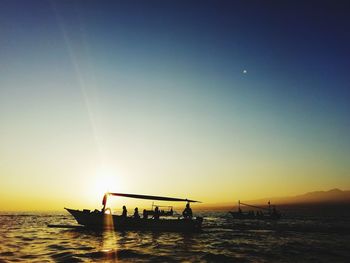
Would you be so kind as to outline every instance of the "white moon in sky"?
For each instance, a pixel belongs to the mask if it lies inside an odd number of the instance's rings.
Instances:
[[[247,74],[247,70],[243,70],[243,74]]]

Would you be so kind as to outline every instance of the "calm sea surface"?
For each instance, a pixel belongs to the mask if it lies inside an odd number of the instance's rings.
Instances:
[[[131,262],[246,262],[350,262],[350,218],[349,213],[344,213],[340,216],[335,217],[322,212],[317,215],[303,211],[284,211],[285,218],[277,222],[268,222],[252,220],[238,221],[231,218],[227,213],[219,212],[208,212],[196,213],[205,217],[204,221],[203,232],[191,234],[139,232],[135,231],[116,232],[112,231],[97,232],[81,229],[70,229],[48,228],[46,224],[77,224],[68,213],[55,214],[1,213],[0,218],[0,262]]]

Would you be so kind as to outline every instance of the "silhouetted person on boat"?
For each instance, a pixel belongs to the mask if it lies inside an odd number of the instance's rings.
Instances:
[[[192,213],[192,208],[191,210],[190,206],[188,202],[186,205],[186,207],[183,212],[182,214],[185,219],[192,219],[193,214]]]
[[[103,208],[101,209],[101,213],[104,214],[105,212],[106,205],[107,199],[107,194],[104,194],[104,196],[102,202]]]
[[[153,218],[157,220],[159,219],[160,215],[159,209],[157,205],[154,212],[154,214]]]
[[[140,217],[137,206],[134,210],[134,215],[132,216],[136,219],[139,219]]]
[[[143,218],[146,219],[148,218],[148,213],[146,209],[144,209],[143,212]]]
[[[123,217],[127,217],[127,211],[126,206],[123,206],[122,218]]]

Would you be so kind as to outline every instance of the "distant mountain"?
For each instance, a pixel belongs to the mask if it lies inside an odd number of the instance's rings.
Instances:
[[[279,197],[267,198],[256,200],[249,201],[250,203],[261,204],[266,204],[270,199],[271,203],[279,204],[299,204],[304,203],[302,204],[311,203],[350,203],[350,191],[345,191],[338,189],[333,189],[326,191],[317,191],[306,193],[306,194],[289,197]]]
[[[241,202],[247,203],[253,205],[267,205],[269,200],[272,204],[276,205],[313,204],[346,204],[344,203],[350,204],[350,191],[348,190],[344,191],[339,189],[332,189],[327,191],[319,191],[309,192],[301,195],[286,197],[276,197],[266,198],[254,200],[241,200]],[[237,206],[239,200],[233,200],[232,203],[208,204],[197,205],[198,209],[223,210],[227,210]]]

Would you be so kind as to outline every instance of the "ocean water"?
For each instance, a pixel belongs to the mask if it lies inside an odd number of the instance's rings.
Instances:
[[[309,213],[305,211],[297,212],[291,210],[284,212],[284,218],[277,222],[250,220],[234,220],[226,212],[207,212],[197,213],[205,217],[202,232],[190,234],[176,233],[157,233],[132,231],[118,232],[110,230],[99,232],[83,229],[48,228],[46,224],[76,224],[73,218],[67,213],[56,214],[40,213],[0,213],[0,262],[148,262],[350,262],[350,216],[342,215]]]

